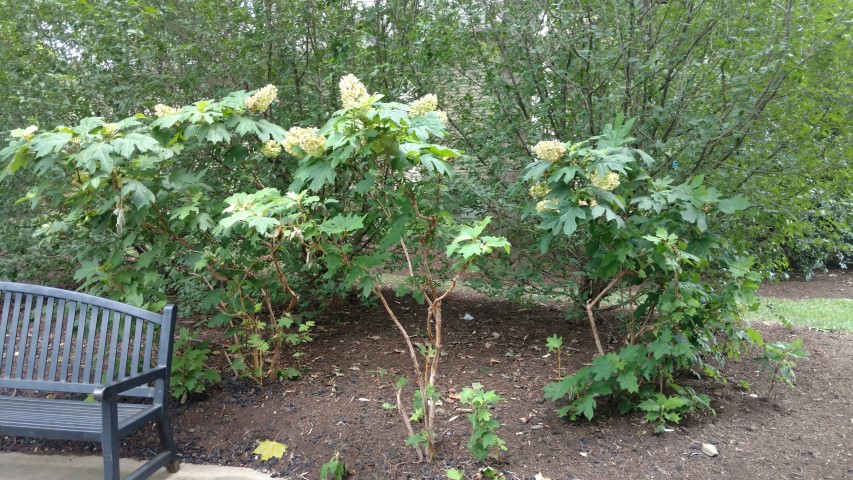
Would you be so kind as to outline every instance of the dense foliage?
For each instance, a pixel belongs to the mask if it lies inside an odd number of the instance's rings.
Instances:
[[[519,197],[507,198],[516,175],[526,163],[532,145],[543,138],[583,139],[597,133],[619,113],[635,120],[636,143],[660,161],[650,175],[671,175],[679,181],[699,174],[726,196],[747,195],[754,207],[723,225],[725,235],[758,256],[761,269],[778,272],[795,269],[807,272],[826,263],[843,263],[850,254],[851,231],[850,104],[850,5],[836,0],[760,2],[611,0],[576,2],[570,6],[529,1],[405,0],[311,2],[221,0],[198,2],[188,9],[182,1],[118,1],[36,0],[24,3],[1,0],[0,5],[0,92],[0,130],[29,125],[74,124],[86,117],[120,118],[162,104],[185,103],[188,99],[221,97],[232,90],[273,83],[286,101],[273,105],[266,117],[281,125],[318,124],[337,108],[336,81],[351,72],[379,91],[409,101],[431,91],[447,101],[452,143],[470,154],[457,165],[452,211],[491,215],[503,229],[517,224]],[[15,199],[18,191],[4,188],[3,195]]]
[[[185,397],[219,378],[203,364],[211,349],[223,351],[233,371],[259,383],[302,375],[298,345],[311,340],[316,310],[354,292],[383,305],[413,360],[414,403],[400,401],[407,380],[397,381],[397,407],[419,454],[435,457],[435,412],[442,347],[442,304],[461,279],[489,293],[517,299],[558,295],[575,301],[567,315],[586,316],[600,353],[586,366],[546,387],[546,397],[566,403],[561,415],[592,418],[599,401],[612,396],[622,412],[640,410],[662,430],[690,410],[711,408],[707,398],[684,386],[685,374],[722,380],[717,368],[726,358],[739,356],[744,341],[766,346],[755,331],[741,331],[740,314],[753,304],[760,272],[810,272],[830,264],[846,267],[853,252],[853,174],[851,155],[850,6],[833,0],[769,2],[608,0],[567,5],[529,1],[407,0],[326,2],[269,0],[160,1],[0,0],[0,130],[9,134],[0,151],[0,278],[62,282],[154,310],[176,296],[188,313],[205,313],[196,328],[221,328],[228,340],[218,345],[198,341],[195,331],[181,331],[174,392]],[[398,320],[381,286],[387,273],[401,277],[397,291],[426,304],[426,337],[417,344]],[[771,344],[763,362],[780,381],[791,381],[799,346]],[[482,458],[501,445],[491,433],[496,424],[481,407],[470,446]],[[605,311],[618,317],[620,348],[606,352],[596,324]]]

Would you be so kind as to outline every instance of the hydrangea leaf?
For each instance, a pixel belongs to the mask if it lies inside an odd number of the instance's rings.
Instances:
[[[264,440],[266,441],[259,441],[256,449],[251,453],[260,455],[261,461],[265,461],[271,458],[282,458],[283,455],[287,448],[287,445],[274,441]]]

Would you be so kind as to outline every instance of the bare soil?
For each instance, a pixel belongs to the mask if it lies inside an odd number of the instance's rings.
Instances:
[[[399,413],[383,409],[382,403],[396,401],[391,379],[399,375],[411,377],[411,363],[397,332],[382,309],[351,304],[319,320],[314,342],[303,348],[305,375],[297,381],[275,382],[261,389],[250,381],[223,376],[224,382],[202,397],[171,405],[176,440],[185,461],[250,467],[283,478],[318,478],[321,466],[338,450],[354,479],[441,479],[449,467],[464,468],[470,473],[487,464],[504,473],[508,479],[533,479],[537,472],[550,479],[611,479],[622,478],[853,479],[853,335],[786,328],[768,323],[756,326],[769,341],[803,338],[810,358],[799,363],[796,390],[776,385],[770,398],[768,379],[749,358],[727,364],[723,371],[731,378],[750,382],[748,392],[735,382],[724,385],[696,381],[694,388],[709,395],[716,413],[690,416],[672,432],[656,435],[640,414],[619,417],[612,406],[602,405],[595,421],[570,422],[555,416],[556,405],[543,399],[541,387],[557,375],[555,357],[546,355],[545,338],[557,333],[570,348],[562,363],[569,373],[592,359],[595,350],[587,324],[569,322],[559,308],[549,305],[520,306],[471,294],[455,294],[445,304],[446,346],[439,386],[445,397],[439,412],[439,460],[419,463],[413,450],[404,445],[407,435]],[[465,447],[471,428],[464,409],[451,395],[474,382],[495,390],[506,399],[493,412],[509,451],[485,463],[473,461]],[[761,295],[791,298],[853,298],[853,275],[835,271],[808,282],[791,281],[762,287]],[[99,453],[99,445],[26,439],[0,438],[0,451]],[[124,439],[125,456],[151,457],[157,436],[144,430]],[[423,307],[406,298],[392,302],[410,332],[422,331]],[[289,445],[284,458],[263,461],[251,453],[259,440],[276,440]],[[620,346],[607,322],[601,328],[611,350]],[[703,442],[715,445],[720,455],[711,458],[700,451]]]

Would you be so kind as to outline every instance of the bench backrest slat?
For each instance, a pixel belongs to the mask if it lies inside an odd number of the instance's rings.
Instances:
[[[174,308],[170,306],[160,314],[89,295],[50,288],[0,281],[0,388],[10,388],[53,391],[91,393],[95,385],[107,384],[148,371],[157,366],[171,366],[171,359],[159,353],[171,350],[173,332]],[[129,395],[153,397],[162,386],[158,389],[152,386],[145,386],[128,391]]]
[[[130,328],[133,321],[129,315],[124,315],[123,318],[122,341],[121,348],[121,355],[119,363],[119,371],[117,372],[118,378],[127,378],[127,363],[128,351],[130,348]],[[112,378],[112,373],[109,377]]]
[[[116,354],[117,350],[123,347],[124,343],[118,345],[119,332],[122,328],[122,319],[123,317],[120,312],[114,312],[109,345],[113,346],[108,350],[107,367],[107,371],[106,378],[111,380],[115,379]],[[99,365],[103,361],[103,355],[100,356]],[[103,371],[100,366],[97,371]]]
[[[98,377],[104,375],[104,366],[105,358],[110,350],[118,346],[112,343],[107,344],[107,338],[109,331],[118,328],[113,322],[116,313],[105,309],[102,310],[101,321],[98,325],[99,334],[98,351],[96,358],[97,365],[93,373],[93,378],[87,376],[83,382],[104,383],[108,383],[107,379]]]
[[[19,339],[17,343],[18,345],[14,356],[15,356],[16,365],[14,370],[17,377],[21,377],[23,368],[23,363],[26,357],[26,347],[27,335],[29,331],[30,316],[32,309],[32,303],[33,297],[27,294],[24,308],[23,325],[16,333]],[[12,335],[13,339],[11,343],[15,343],[14,339],[15,335]]]
[[[63,324],[65,317],[65,299],[59,299],[56,307],[57,315],[54,327],[54,339],[61,339],[63,331]],[[50,369],[47,373],[48,378],[55,379],[56,369],[56,364],[59,358],[59,353],[62,348],[53,348],[46,352],[42,352],[42,359],[45,360],[50,356]],[[41,377],[45,374],[44,369],[47,365],[41,365],[39,375]]]
[[[11,322],[8,326],[9,333],[4,340],[6,344],[5,358],[7,359],[3,372],[5,377],[10,377],[12,373],[12,365],[18,353],[16,349],[16,344],[19,318],[20,314],[21,300],[22,294],[16,294],[14,302],[14,307],[12,314]],[[27,299],[31,298],[28,294]]]
[[[85,343],[85,356],[80,366],[81,368],[76,371],[73,380],[74,382],[88,383],[91,374],[92,360],[94,355],[95,343],[95,339],[97,338],[99,309],[97,306],[92,306],[91,310],[86,318],[86,330],[83,335],[87,335],[87,339]]]
[[[144,373],[150,370],[151,361],[152,353],[152,348],[154,341],[154,329],[149,326],[150,325],[145,325],[146,329],[146,337],[145,344],[144,359],[141,365],[141,372],[138,373]]]
[[[44,302],[44,298],[40,296],[36,298],[36,306],[35,313],[33,317],[33,321],[32,334],[30,329],[26,327],[21,331],[21,344],[20,353],[18,361],[19,379],[23,374],[24,360],[26,357],[26,374],[30,375],[33,371],[35,359],[35,354],[38,349],[38,345],[34,342],[29,342],[30,338],[38,338],[41,325],[41,319]]]
[[[5,358],[6,344],[7,339],[5,333],[7,331],[7,327],[11,310],[11,303],[12,295],[6,294],[4,297],[2,311],[0,311],[0,332],[4,332],[4,335],[0,340],[0,359]],[[1,373],[4,365],[0,362],[0,371]]]
[[[51,364],[51,372],[49,378],[59,381],[68,377],[68,366],[70,359],[71,347],[73,343],[73,339],[74,327],[76,319],[76,302],[69,301],[66,305],[66,319],[64,327],[64,337],[56,337],[59,338],[64,338],[64,343],[62,346],[62,356],[60,361],[62,366],[57,375],[57,364]],[[59,349],[55,349],[57,352]]]
[[[85,344],[85,335],[87,320],[87,307],[75,302],[76,314],[76,334],[74,342],[74,351],[73,356],[68,359],[69,377],[65,377],[59,381],[67,381],[66,378],[73,378],[75,383],[80,376],[79,368],[83,353],[83,348]]]
[[[38,335],[42,338],[50,338],[51,334],[51,329],[53,321],[53,311],[55,299],[49,298],[46,306],[47,310],[44,317],[43,334]],[[47,360],[49,358],[50,354],[49,350],[50,342],[41,342],[37,359],[39,360],[37,378],[43,378]],[[32,353],[36,353],[36,349],[32,349]]]
[[[140,346],[142,339],[143,322],[139,321],[135,321],[135,329],[133,349],[132,355],[131,362],[129,366],[130,370],[129,375],[132,376],[138,373],[139,362]]]

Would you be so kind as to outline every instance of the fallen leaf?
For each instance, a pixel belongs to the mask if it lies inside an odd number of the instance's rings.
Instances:
[[[581,456],[586,457],[588,457],[589,453],[587,452],[579,452]]]
[[[552,480],[548,477],[546,477],[541,474],[542,473],[537,473],[535,476],[534,480]]]
[[[492,332],[492,334],[491,334],[494,339],[496,339],[500,338],[501,334],[497,332]]]
[[[259,441],[256,449],[251,453],[260,455],[260,460],[265,461],[271,458],[281,458],[288,447],[284,444],[279,442],[264,440],[266,441]]]

